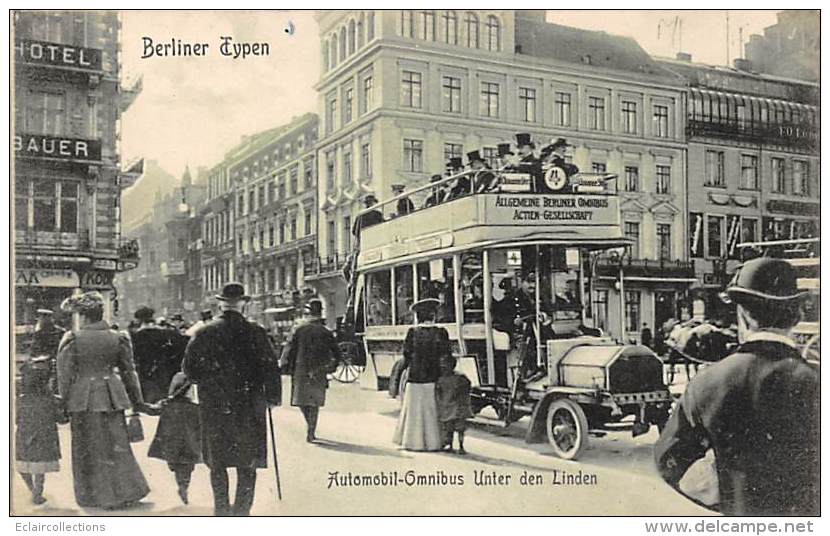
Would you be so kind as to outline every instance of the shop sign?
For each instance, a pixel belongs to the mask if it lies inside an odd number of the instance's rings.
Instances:
[[[485,209],[488,225],[574,226],[618,225],[619,221],[619,211],[618,200],[612,196],[586,195],[500,194],[493,196],[487,196]]]
[[[15,56],[16,60],[31,64],[48,65],[58,67],[98,71],[102,71],[102,51],[98,49],[88,48],[44,41],[24,40],[15,40]]]
[[[64,269],[17,269],[15,276],[15,286],[22,286],[26,287],[30,286],[47,287],[76,288],[80,286],[78,274],[72,270]]]
[[[117,265],[115,260],[107,259],[94,259],[92,265],[95,268],[106,270],[116,270]]]
[[[98,270],[90,270],[83,273],[81,277],[81,284],[82,288],[92,290],[107,290],[111,289],[115,272]]]
[[[14,139],[14,147],[15,155],[24,157],[92,161],[101,161],[101,142],[98,140],[82,139],[34,134],[15,134]]]
[[[767,210],[770,212],[804,216],[820,216],[820,204],[795,201],[781,200],[771,200],[767,202]]]

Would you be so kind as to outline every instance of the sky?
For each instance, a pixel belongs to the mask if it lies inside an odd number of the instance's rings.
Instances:
[[[187,164],[191,169],[214,166],[242,137],[289,122],[294,117],[317,109],[316,93],[313,86],[319,78],[321,58],[317,25],[312,12],[260,11],[174,11],[152,12],[131,11],[123,13],[122,58],[125,78],[143,76],[143,90],[121,120],[124,160],[129,161],[136,157],[157,160],[162,167],[176,176],[181,176]],[[674,56],[679,49],[692,54],[694,61],[715,64],[727,64],[727,11],[548,11],[549,22],[633,37],[652,55]],[[743,33],[743,41],[776,22],[776,11],[729,11],[729,58],[734,59],[741,49],[739,28]],[[209,43],[209,52],[203,57],[154,56],[143,59],[145,37],[152,39],[154,44],[167,43],[174,39],[190,43]],[[219,50],[221,36],[231,36],[235,42],[267,42],[270,46],[270,56],[236,59],[221,56]],[[290,21],[294,32],[285,32]]]

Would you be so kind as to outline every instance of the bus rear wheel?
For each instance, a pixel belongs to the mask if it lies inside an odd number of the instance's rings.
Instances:
[[[578,404],[568,399],[562,398],[552,402],[548,409],[546,424],[547,437],[550,444],[557,456],[564,459],[576,460],[588,445],[588,424],[586,415]]]

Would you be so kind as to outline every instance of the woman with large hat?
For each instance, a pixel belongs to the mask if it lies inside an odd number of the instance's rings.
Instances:
[[[451,356],[451,351],[448,333],[444,328],[434,325],[437,311],[440,301],[433,298],[427,298],[414,303],[411,308],[415,313],[419,324],[409,329],[404,344],[403,351],[405,366],[408,370],[408,382],[405,389],[402,407],[393,439],[395,443],[407,450],[422,451],[439,451],[443,445],[435,395],[435,386],[440,374],[440,361],[442,357]]]
[[[84,507],[118,508],[138,501],[149,493],[149,487],[132,451],[128,437],[124,410],[149,412],[144,402],[133,359],[132,346],[127,334],[111,330],[108,323],[103,320],[103,298],[99,292],[88,292],[67,299],[61,308],[78,314],[80,318],[80,329],[67,333],[59,346],[57,360],[58,392],[70,418],[72,465],[76,502]]]
[[[722,297],[736,305],[739,347],[735,353],[708,367],[692,379],[676,406],[655,447],[655,456],[660,473],[667,482],[685,494],[709,507],[730,515],[819,515],[819,373],[800,354],[790,336],[790,331],[799,320],[803,293],[798,290],[796,272],[788,262],[780,259],[759,258],[743,263]],[[709,474],[714,493],[699,494],[705,486],[695,486],[696,496],[684,484],[686,473]],[[709,472],[700,470],[712,450],[715,462]]]

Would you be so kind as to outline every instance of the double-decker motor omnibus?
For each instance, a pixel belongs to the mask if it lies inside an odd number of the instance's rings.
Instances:
[[[803,238],[795,239],[742,243],[737,246],[744,260],[764,255],[780,258],[788,261],[796,270],[798,277],[797,283],[799,290],[806,292],[806,297],[802,304],[802,319],[791,332],[805,359],[818,363],[820,359],[820,238]]]
[[[588,294],[590,255],[607,249],[625,247],[629,242],[622,234],[615,175],[578,174],[563,180],[565,173],[545,172],[549,194],[531,193],[531,175],[488,171],[468,171],[404,193],[362,212],[381,211],[382,222],[360,230],[359,251],[351,268],[350,301],[356,336],[367,360],[360,382],[381,388],[401,354],[408,329],[417,322],[409,305],[426,297],[440,299],[438,323],[448,331],[460,368],[472,381],[472,403],[475,413],[491,405],[505,426],[525,416],[532,418],[525,441],[540,442],[546,437],[558,456],[574,460],[586,447],[589,432],[633,414],[635,435],[646,432],[651,424],[661,426],[667,419],[671,396],[663,380],[662,361],[646,346],[620,344],[587,325],[583,305]],[[440,191],[451,192],[437,205],[425,206],[426,198],[441,199]],[[401,201],[416,209],[394,214]]]

